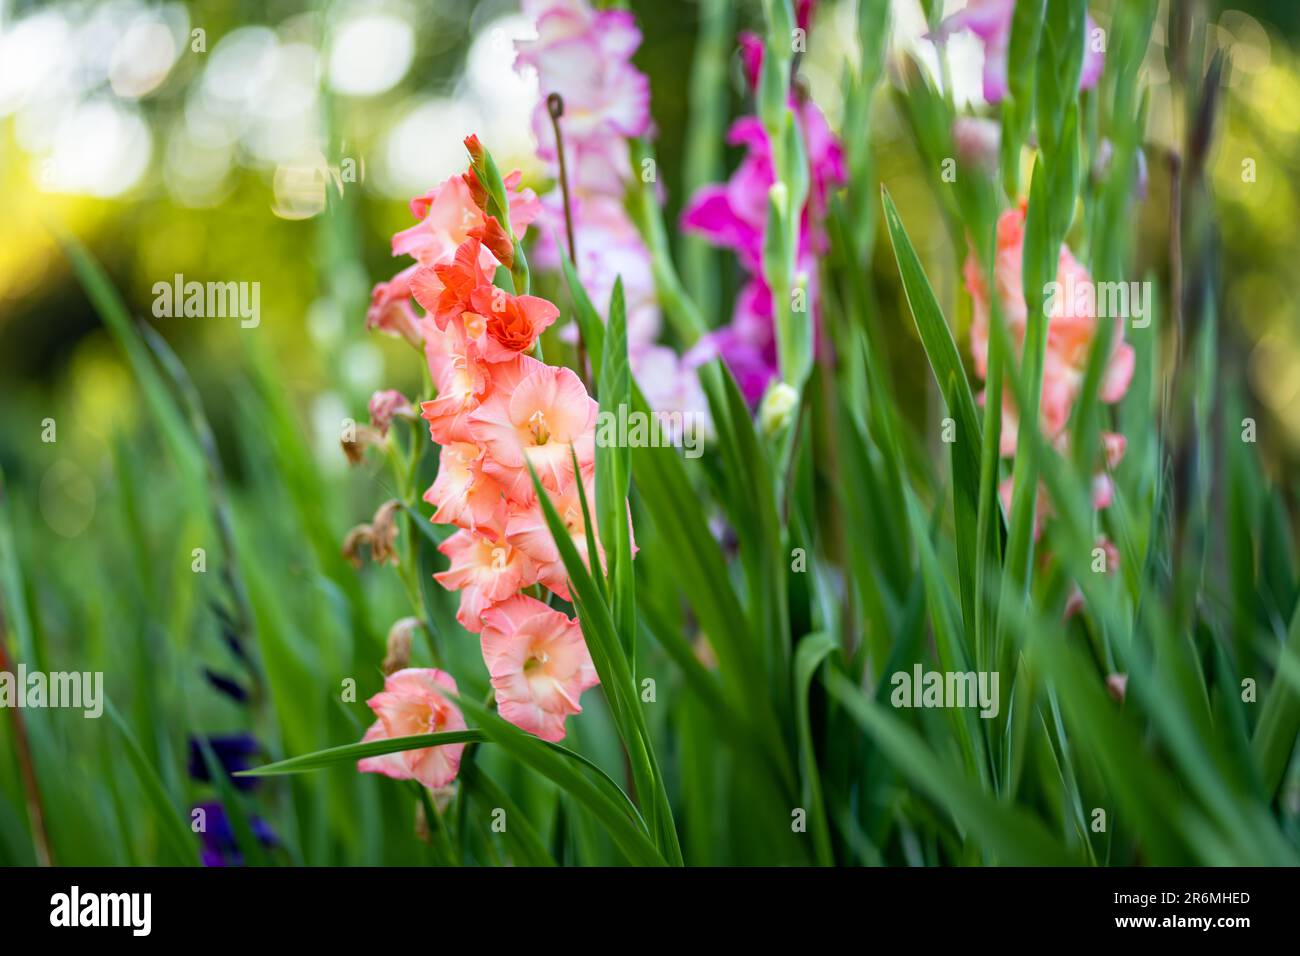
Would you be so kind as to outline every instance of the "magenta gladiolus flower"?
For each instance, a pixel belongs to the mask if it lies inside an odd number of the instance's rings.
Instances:
[[[744,117],[734,123],[728,135],[729,144],[746,146],[747,153],[727,183],[701,187],[682,213],[681,228],[706,237],[714,245],[733,250],[752,279],[737,298],[731,324],[705,335],[685,358],[691,368],[719,356],[727,365],[749,403],[755,404],[778,372],[771,293],[762,277],[762,252],[767,219],[768,191],[775,181],[769,138],[761,122],[755,117]],[[828,247],[823,224],[830,191],[847,180],[843,149],[815,103],[792,96],[790,104],[799,125],[809,162],[810,187],[801,222],[800,251],[801,268],[810,278],[816,274],[811,259]],[[741,34],[741,52],[751,84],[755,84],[763,53],[762,42],[750,34]],[[811,313],[816,320],[817,304],[810,288]]]

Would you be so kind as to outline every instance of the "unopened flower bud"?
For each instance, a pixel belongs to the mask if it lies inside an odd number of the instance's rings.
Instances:
[[[769,200],[773,207],[780,211],[784,212],[789,201],[789,190],[784,182],[776,181],[769,189]]]
[[[382,436],[386,436],[393,418],[397,417],[414,420],[415,414],[411,404],[401,392],[393,389],[375,392],[371,397],[368,407],[372,427]]]
[[[971,116],[961,116],[954,121],[952,131],[954,146],[958,158],[961,163],[980,170],[985,173],[991,173],[997,169],[1001,130],[1000,124],[990,119]]]
[[[759,414],[760,426],[767,437],[776,437],[788,427],[799,402],[799,393],[787,383],[778,381],[771,386],[761,402]]]
[[[1128,678],[1128,674],[1112,673],[1106,677],[1106,687],[1111,697],[1117,701],[1122,703],[1125,698]]]

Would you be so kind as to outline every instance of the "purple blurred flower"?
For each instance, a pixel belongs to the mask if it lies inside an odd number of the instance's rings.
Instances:
[[[228,735],[213,735],[202,738],[192,736],[189,741],[188,773],[192,779],[205,782],[212,780],[204,755],[201,741],[205,740],[216,761],[238,790],[251,790],[258,784],[258,777],[237,777],[233,774],[252,768],[252,759],[262,751],[255,738],[247,734]]]
[[[199,803],[194,809],[203,811],[204,828],[200,833],[201,843],[201,862],[206,867],[241,866],[243,861],[230,821],[221,803],[214,801]],[[260,818],[252,817],[249,824],[257,840],[266,848],[278,847],[278,839],[268,824]]]

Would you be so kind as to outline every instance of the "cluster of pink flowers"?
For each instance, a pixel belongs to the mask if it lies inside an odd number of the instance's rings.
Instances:
[[[775,181],[770,142],[762,124],[756,117],[741,117],[728,132],[728,144],[746,147],[746,155],[727,183],[704,186],[692,198],[682,216],[682,227],[705,237],[717,246],[733,250],[750,278],[737,297],[731,323],[708,334],[687,354],[687,363],[697,365],[718,355],[726,362],[748,402],[756,404],[778,372],[772,294],[762,274],[762,251],[767,218],[769,190]],[[828,242],[824,223],[829,193],[846,180],[843,150],[818,107],[798,92],[792,92],[790,102],[804,142],[810,169],[810,188],[801,223],[798,270],[809,278],[808,296],[814,320],[818,313],[815,283],[817,258],[826,252]],[[740,36],[741,56],[751,89],[756,89],[763,56],[763,43],[757,36],[747,33]],[[800,26],[806,29],[811,4],[799,5]]]
[[[548,163],[558,185],[541,200],[540,235],[533,264],[545,269],[558,269],[566,228],[562,191],[558,183],[559,155],[547,97],[558,93],[564,105],[558,122],[563,140],[574,235],[574,261],[577,273],[598,309],[606,314],[615,281],[621,277],[626,309],[630,367],[652,408],[660,412],[702,410],[705,402],[692,369],[683,367],[675,351],[657,343],[661,322],[649,252],[624,207],[624,196],[633,174],[628,139],[651,135],[649,81],[630,61],[643,39],[631,13],[624,10],[595,11],[585,0],[524,0],[524,13],[536,22],[537,39],[517,41],[516,70],[535,70],[541,92],[531,120],[541,159]]]
[[[460,591],[459,622],[479,638],[501,717],[546,740],[563,739],[567,715],[579,713],[581,692],[599,682],[577,621],[524,591],[546,589],[568,600],[567,575],[529,475],[529,464],[554,503],[580,553],[586,558],[586,532],[578,487],[594,503],[594,432],[598,408],[573,370],[549,366],[530,356],[539,335],[557,319],[560,310],[543,298],[509,293],[491,283],[496,267],[513,263],[513,250],[506,229],[486,212],[488,195],[471,168],[411,202],[419,224],[394,236],[393,253],[413,256],[415,264],[375,288],[368,324],[421,344],[438,394],[419,408],[441,450],[437,478],[423,497],[436,509],[432,520],[459,528],[440,547],[451,567],[434,577],[447,589]],[[455,680],[441,671],[406,669],[390,675],[384,691],[368,701],[378,718],[366,740],[463,728],[464,720],[446,694],[456,692]],[[457,772],[460,744],[363,760],[360,769],[417,780],[433,788],[447,785]],[[540,204],[515,173],[505,179],[511,233],[520,238],[540,212]],[[383,393],[375,404],[385,411],[397,400]],[[481,147],[472,136],[465,142],[473,157]]]
[[[1094,299],[1068,294],[1051,298],[1040,404],[1040,430],[1059,452],[1067,451],[1069,418],[1081,388],[1098,322]],[[1022,353],[1027,324],[1027,306],[1021,289],[1026,206],[1023,202],[999,216],[993,290],[1018,353]],[[970,344],[977,373],[982,380],[987,376],[991,298],[976,258],[971,252],[964,263],[965,284],[974,302]],[[1117,403],[1127,391],[1134,372],[1135,354],[1132,346],[1124,341],[1123,317],[1116,317],[1099,394],[1103,403]],[[1097,474],[1092,485],[1093,505],[1098,509],[1109,507],[1114,490],[1107,470],[1117,467],[1127,444],[1123,435],[1109,432],[1101,434],[1107,469]],[[1089,273],[1065,245],[1061,245],[1056,280],[1064,291],[1092,288]],[[1018,415],[1011,389],[1004,389],[1000,451],[1005,458],[1015,455],[1018,433]],[[1046,495],[1038,494],[1035,535],[1049,513]],[[999,488],[1005,507],[1010,508],[1014,474]],[[1107,551],[1107,569],[1114,570],[1118,558],[1108,541],[1098,543]]]

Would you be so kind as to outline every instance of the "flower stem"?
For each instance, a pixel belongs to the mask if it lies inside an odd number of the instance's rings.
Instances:
[[[563,137],[559,121],[564,112],[564,104],[561,95],[553,92],[548,95],[546,100],[555,138],[557,154],[559,183],[561,191],[564,213],[566,236],[569,258],[577,269],[576,246],[571,195],[569,187]],[[580,327],[577,331],[576,352],[576,362],[579,374],[585,383],[589,386],[591,377],[589,372],[585,344]]]

